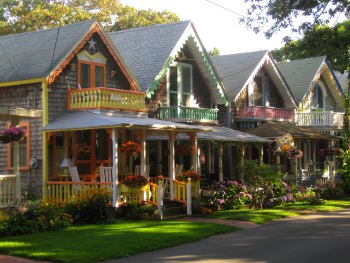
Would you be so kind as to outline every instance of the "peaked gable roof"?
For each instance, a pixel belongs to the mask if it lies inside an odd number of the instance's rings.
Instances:
[[[215,87],[213,92],[215,102],[223,101],[227,104],[223,87],[218,79],[218,75],[213,67],[209,57],[197,34],[191,21],[183,21],[175,23],[156,25],[133,29],[114,32],[108,34],[121,53],[123,57],[142,87],[142,90],[147,92],[147,96],[150,97],[166,72],[170,65],[174,61],[184,44],[188,44],[192,47],[191,51],[197,62],[199,67],[202,67],[202,72],[207,75],[207,79],[211,82],[211,86]],[[193,41],[188,41],[191,37]]]
[[[95,20],[89,20],[50,29],[28,32],[0,37],[0,83],[17,82],[21,83],[22,81],[34,79],[47,79],[48,83],[52,83],[57,76],[90,38],[93,33],[97,32],[126,76],[132,86],[136,89],[137,84],[122,59],[118,51],[109,38]]]
[[[333,88],[331,91],[337,102],[341,102],[340,97],[344,94],[335,75],[328,61],[324,55],[320,57],[316,57],[280,63],[277,64],[278,67],[293,93],[296,99],[299,103],[302,102],[311,89],[317,82],[324,71],[328,69],[330,79],[335,83],[337,96],[335,96]]]
[[[0,36],[0,82],[22,81],[27,79],[42,78],[48,76],[51,70],[86,33],[89,31],[95,22],[90,20],[82,22],[63,26],[58,28],[54,28],[46,30],[35,31],[5,36]]]
[[[263,51],[258,51],[225,55],[210,57],[220,75],[222,81],[229,96],[232,102],[236,99],[245,86],[249,84],[249,82],[253,80],[261,68],[265,65],[270,76],[275,83],[286,103],[286,108],[293,108],[296,104],[292,93],[291,93],[287,84],[278,70],[272,56],[268,50],[261,50]]]

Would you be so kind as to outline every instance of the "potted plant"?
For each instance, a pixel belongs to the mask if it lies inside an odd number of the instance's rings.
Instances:
[[[78,157],[78,159],[83,160],[90,159],[91,151],[91,146],[86,144],[86,142],[85,142],[74,145],[73,147],[74,155],[75,153]]]
[[[119,152],[124,154],[129,157],[130,161],[130,168],[129,166],[130,172],[130,176],[132,173],[132,157],[134,157],[136,159],[137,154],[141,152],[141,148],[140,144],[134,141],[128,141],[124,143],[119,147]]]
[[[333,156],[340,157],[344,155],[344,153],[343,149],[335,147],[336,146],[330,146],[332,147],[325,148],[320,150],[320,155],[325,156]]]
[[[146,190],[148,185],[148,181],[147,178],[141,175],[131,175],[127,177],[120,182],[120,190],[121,192],[138,191],[144,191]]]
[[[3,143],[9,143],[15,141],[19,141],[26,136],[26,130],[25,128],[17,127],[13,126],[15,127],[6,128],[4,131],[0,132],[0,141]]]

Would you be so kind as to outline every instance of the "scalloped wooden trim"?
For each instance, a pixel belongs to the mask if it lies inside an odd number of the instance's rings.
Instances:
[[[130,85],[134,91],[138,91],[137,87],[136,86],[131,77],[123,65],[119,58],[110,45],[108,41],[103,34],[101,30],[98,26],[95,26],[84,38],[81,42],[65,60],[57,69],[56,71],[52,73],[48,80],[48,84],[52,84],[59,74],[61,74],[63,70],[79,52],[84,46],[94,33],[98,33],[98,34],[112,56],[128,81]]]

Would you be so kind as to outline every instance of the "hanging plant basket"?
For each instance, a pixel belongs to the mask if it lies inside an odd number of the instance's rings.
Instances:
[[[130,156],[135,156],[139,153],[141,152],[141,147],[139,143],[133,141],[129,141],[121,145],[121,147],[119,149],[120,152],[126,155],[132,157]]]
[[[187,156],[195,153],[195,147],[191,144],[193,143],[184,143],[186,144],[182,144],[176,145],[175,150],[176,155],[185,156]]]
[[[17,127],[10,127],[1,132],[0,133],[0,141],[5,144],[8,143],[16,141],[19,141],[26,136],[26,130],[25,128]]]

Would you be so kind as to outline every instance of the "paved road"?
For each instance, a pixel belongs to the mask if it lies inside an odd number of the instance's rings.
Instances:
[[[175,262],[213,262],[217,263],[222,262],[262,262],[295,263],[306,262],[311,263],[315,262],[320,263],[346,263],[350,262],[350,209],[346,209],[338,212],[302,216],[275,221],[269,223],[260,227],[249,229],[227,234],[216,236],[197,242],[161,250],[153,252],[140,254],[118,260],[109,261],[109,263],[162,262],[166,263]]]

